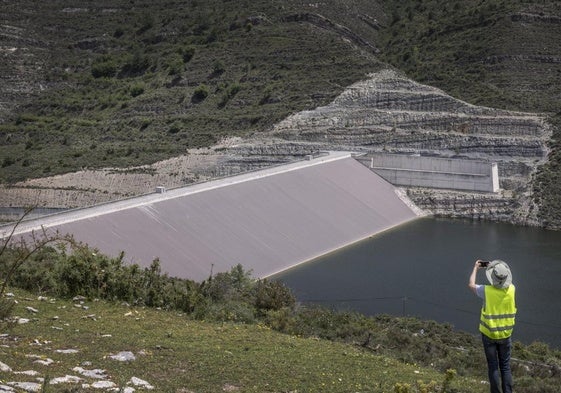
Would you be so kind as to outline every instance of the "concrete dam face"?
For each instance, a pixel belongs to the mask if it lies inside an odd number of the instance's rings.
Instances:
[[[415,211],[400,197],[393,186],[346,153],[332,153],[327,156],[206,183],[166,191],[161,189],[153,194],[79,210],[66,212],[20,223],[16,231],[19,237],[44,227],[48,232],[58,230],[60,234],[72,233],[75,238],[113,257],[124,251],[126,262],[148,267],[155,258],[159,258],[162,270],[170,275],[199,281],[208,278],[210,274],[228,270],[239,263],[256,277],[266,277],[368,237],[417,217]],[[12,227],[0,228],[0,237],[7,237]]]

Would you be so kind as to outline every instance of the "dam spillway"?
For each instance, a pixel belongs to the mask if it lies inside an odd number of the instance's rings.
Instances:
[[[331,153],[326,156],[228,178],[147,195],[88,208],[71,211],[22,222],[16,229],[16,235],[20,237],[43,228],[49,233],[72,234],[75,238],[107,255],[115,256],[124,251],[126,262],[148,267],[155,258],[159,258],[162,270],[170,275],[199,281],[208,278],[210,274],[228,270],[239,263],[255,277],[266,277],[363,239],[416,218],[418,213],[398,195],[396,188],[353,158],[350,153]],[[0,228],[0,237],[6,237],[11,227]]]

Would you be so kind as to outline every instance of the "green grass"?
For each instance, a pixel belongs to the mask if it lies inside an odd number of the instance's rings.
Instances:
[[[87,369],[104,369],[112,381],[122,388],[133,377],[140,378],[155,386],[155,392],[217,392],[234,387],[240,392],[394,392],[395,384],[410,384],[413,392],[425,385],[442,386],[446,375],[430,368],[404,363],[388,356],[381,356],[358,346],[278,333],[260,324],[252,325],[195,321],[179,313],[148,308],[138,308],[102,301],[86,301],[82,303],[53,299],[40,302],[33,294],[15,290],[18,303],[13,314],[32,319],[30,323],[14,325],[1,339],[0,359],[15,371],[37,370],[43,378],[54,378],[69,375],[81,376],[71,369],[78,366]],[[483,392],[488,389],[476,379],[456,376],[451,379],[451,392]],[[121,351],[132,351],[137,359],[129,362],[119,362],[108,357]],[[32,381],[33,377],[0,372],[0,381]],[[33,363],[37,358],[28,355],[55,360],[49,367]],[[75,349],[80,352],[74,354],[57,353],[62,349]],[[25,307],[33,307],[39,311],[35,314],[30,313]],[[45,391],[61,391],[58,385]],[[96,380],[83,377],[89,384]],[[76,385],[67,384],[67,390]]]
[[[70,253],[59,253],[60,247],[42,247],[27,257],[29,248],[4,248],[0,260],[2,283],[13,285],[15,297],[4,297],[4,286],[0,295],[0,359],[18,372],[33,370],[46,380],[77,374],[75,367],[107,370],[108,379],[122,387],[135,376],[157,386],[157,391],[209,392],[233,389],[251,392],[326,391],[335,392],[462,393],[483,391],[480,382],[486,380],[486,365],[479,337],[468,333],[454,330],[453,326],[411,317],[372,316],[305,305],[296,306],[294,296],[280,283],[252,279],[240,264],[227,273],[219,273],[200,283],[170,277],[161,273],[157,263],[142,271],[137,265],[125,266],[120,258],[109,258],[83,245],[75,245]],[[561,363],[561,352],[537,341],[529,345],[514,342],[512,368],[517,388],[526,393],[557,393],[560,377],[556,371]],[[30,376],[4,371],[0,376],[2,382],[28,381]],[[123,351],[135,353],[137,360],[122,364],[109,357]],[[49,366],[36,365],[37,358],[52,361]],[[18,316],[30,319],[29,323],[17,325]],[[10,268],[16,260],[22,262],[15,271]],[[73,354],[58,352],[70,349],[78,352]]]

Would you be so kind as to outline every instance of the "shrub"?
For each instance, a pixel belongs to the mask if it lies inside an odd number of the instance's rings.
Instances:
[[[290,289],[283,284],[277,281],[271,281],[264,279],[266,280],[259,280],[255,287],[255,299],[254,304],[257,309],[263,311],[277,311],[283,309],[291,309],[295,306],[296,300]]]
[[[220,60],[216,60],[213,65],[213,69],[212,71],[213,75],[219,75],[225,72],[226,69],[225,66],[224,62]]]
[[[170,55],[166,60],[166,70],[167,68],[169,74],[171,75],[175,75],[180,74],[183,70],[184,65],[184,61],[182,57],[180,55],[174,53],[174,54]]]
[[[191,46],[187,47],[186,47],[179,50],[179,52],[182,57],[184,63],[188,63],[193,57],[195,53],[195,48]]]
[[[181,131],[182,127],[181,123],[177,121],[175,121],[175,122],[171,124],[168,130],[169,133],[171,134],[175,134]]]
[[[150,66],[150,60],[140,49],[136,49],[133,54],[126,59],[125,62],[121,68],[119,75],[124,77],[129,76],[135,76],[142,75]]]
[[[108,77],[112,77],[116,74],[117,70],[117,66],[115,62],[111,59],[103,58],[102,60],[94,62],[91,69],[91,73],[94,78]]]
[[[195,90],[192,97],[192,102],[196,103],[204,101],[204,100],[208,97],[209,91],[207,86],[203,84],[203,85],[198,86]]]
[[[136,97],[142,94],[143,94],[145,89],[143,84],[139,83],[135,83],[137,84],[132,85],[129,90],[132,97]]]
[[[11,157],[5,157],[2,162],[1,166],[4,168],[12,165],[15,164],[15,159],[14,159]]]
[[[223,95],[223,96],[220,103],[219,102],[219,107],[224,107],[230,99],[231,99],[241,90],[241,86],[239,84],[235,83],[235,84],[228,86],[228,87]]]
[[[223,320],[252,323],[258,317],[263,315],[263,310],[277,310],[284,307],[292,307],[295,302],[290,290],[281,283],[251,278],[251,273],[238,264],[229,271],[216,274],[200,284],[190,280],[171,277],[162,272],[159,259],[155,259],[148,268],[142,268],[135,264],[129,265],[124,263],[124,252],[116,257],[108,257],[85,245],[74,241],[70,237],[64,244],[49,245],[39,244],[32,254],[22,248],[6,247],[0,255],[0,278],[6,277],[20,254],[29,256],[23,263],[19,263],[11,274],[11,285],[37,293],[46,294],[63,298],[71,298],[79,295],[90,299],[94,298],[125,301],[137,305],[181,310],[201,319]],[[0,311],[7,314],[11,308],[10,302],[1,302]],[[70,244],[70,248],[63,245]]]

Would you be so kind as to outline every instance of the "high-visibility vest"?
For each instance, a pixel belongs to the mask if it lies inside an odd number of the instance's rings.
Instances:
[[[507,289],[499,289],[489,285],[485,285],[485,303],[481,311],[480,323],[479,328],[480,332],[492,339],[503,339],[511,336],[515,323],[516,308],[515,301],[515,286],[511,284]]]

